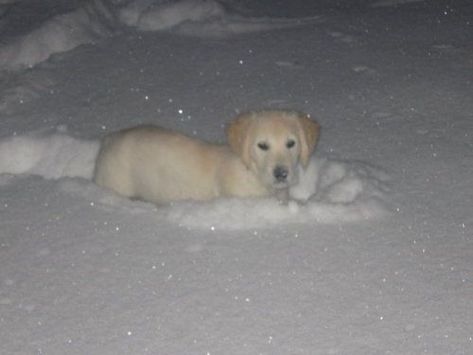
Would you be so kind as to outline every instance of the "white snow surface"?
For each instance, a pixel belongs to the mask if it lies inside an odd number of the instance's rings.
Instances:
[[[68,6],[60,13],[50,17],[36,27],[19,36],[14,36],[4,44],[0,44],[0,70],[15,70],[20,68],[31,67],[48,59],[51,55],[71,50],[80,45],[95,43],[113,35],[119,30],[120,26],[130,26],[142,31],[158,31],[167,30],[176,27],[175,32],[200,37],[221,37],[235,34],[267,30],[271,29],[298,26],[304,23],[316,21],[317,17],[298,19],[270,19],[244,18],[240,16],[228,14],[219,2],[211,0],[180,0],[176,1],[158,0],[135,0],[127,2],[108,0],[89,0],[84,2],[82,6],[72,9]],[[57,6],[54,0],[47,0],[43,6],[53,8]],[[7,21],[3,19],[3,26],[8,26]],[[2,26],[2,21],[0,17],[0,26]]]
[[[112,19],[112,15],[104,5],[99,0],[85,5],[76,9],[50,17],[36,28],[33,28],[24,34],[19,36],[15,36],[5,44],[0,47],[0,69],[9,69],[9,70],[33,66],[47,59],[53,54],[70,50],[80,45],[94,42],[112,34],[108,24]],[[2,20],[0,17],[0,25]]]
[[[0,353],[13,354],[472,354],[473,350],[473,82],[472,6],[469,1],[299,1],[99,0],[74,2],[59,0],[0,0]],[[222,199],[206,202],[187,201],[161,206],[123,198],[91,182],[99,141],[108,132],[143,123],[157,124],[209,141],[224,142],[224,127],[240,111],[262,108],[291,108],[308,112],[320,122],[323,134],[311,162],[290,194],[295,199],[283,206],[274,199]]]
[[[183,0],[175,2],[167,2],[159,1],[146,0],[142,1],[133,1],[120,11],[119,17],[121,21],[130,26],[135,26],[142,30],[149,31],[153,31],[171,28],[186,21],[211,21],[213,18],[225,16],[225,12],[222,6],[216,1]]]
[[[99,147],[99,141],[85,141],[71,137],[64,133],[46,134],[39,132],[34,132],[24,136],[12,136],[0,141],[0,174],[20,174],[39,175],[48,179],[58,179],[64,177],[82,177],[88,179],[92,179],[95,160]]]

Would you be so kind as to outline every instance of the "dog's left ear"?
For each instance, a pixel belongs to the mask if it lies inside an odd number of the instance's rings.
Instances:
[[[308,114],[303,113],[299,113],[297,118],[299,123],[299,136],[301,143],[301,157],[300,157],[303,167],[307,167],[310,157],[314,150],[318,140],[320,133],[320,125],[316,121],[312,120]]]
[[[229,144],[231,148],[242,160],[245,165],[249,168],[250,162],[249,130],[252,118],[251,113],[243,113],[236,117],[230,124],[227,129],[227,139]]]

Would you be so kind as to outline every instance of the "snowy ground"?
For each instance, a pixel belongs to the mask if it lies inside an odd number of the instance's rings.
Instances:
[[[277,1],[166,1],[152,0],[66,1],[0,0],[0,353],[13,354],[472,354],[473,348],[473,8],[470,1],[359,0],[355,1]],[[157,207],[140,201],[130,201],[98,188],[90,180],[99,138],[108,132],[145,122],[154,123],[211,141],[224,141],[223,128],[238,111],[265,107],[306,110],[321,123],[323,131],[318,149],[295,194],[308,199],[306,203],[281,206],[274,200],[221,200],[204,203],[189,202]]]

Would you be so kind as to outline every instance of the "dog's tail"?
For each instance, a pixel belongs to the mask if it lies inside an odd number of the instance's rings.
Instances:
[[[58,179],[62,177],[79,177],[91,179],[93,175],[95,161],[99,148],[99,141],[83,140],[72,137],[68,135],[62,130],[57,130],[49,133],[39,132],[30,133],[23,135],[16,135],[0,139],[0,174],[18,174],[39,175],[49,179]]]

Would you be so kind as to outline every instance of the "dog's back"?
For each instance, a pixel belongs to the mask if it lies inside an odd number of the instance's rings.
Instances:
[[[111,135],[105,138],[98,156],[95,171],[95,182],[99,185],[110,188],[122,195],[129,197],[140,198],[157,203],[185,199],[207,200],[216,197],[220,194],[219,185],[216,181],[217,170],[223,155],[227,154],[227,148],[222,146],[208,144],[189,137],[154,126],[143,126],[125,130]]]

